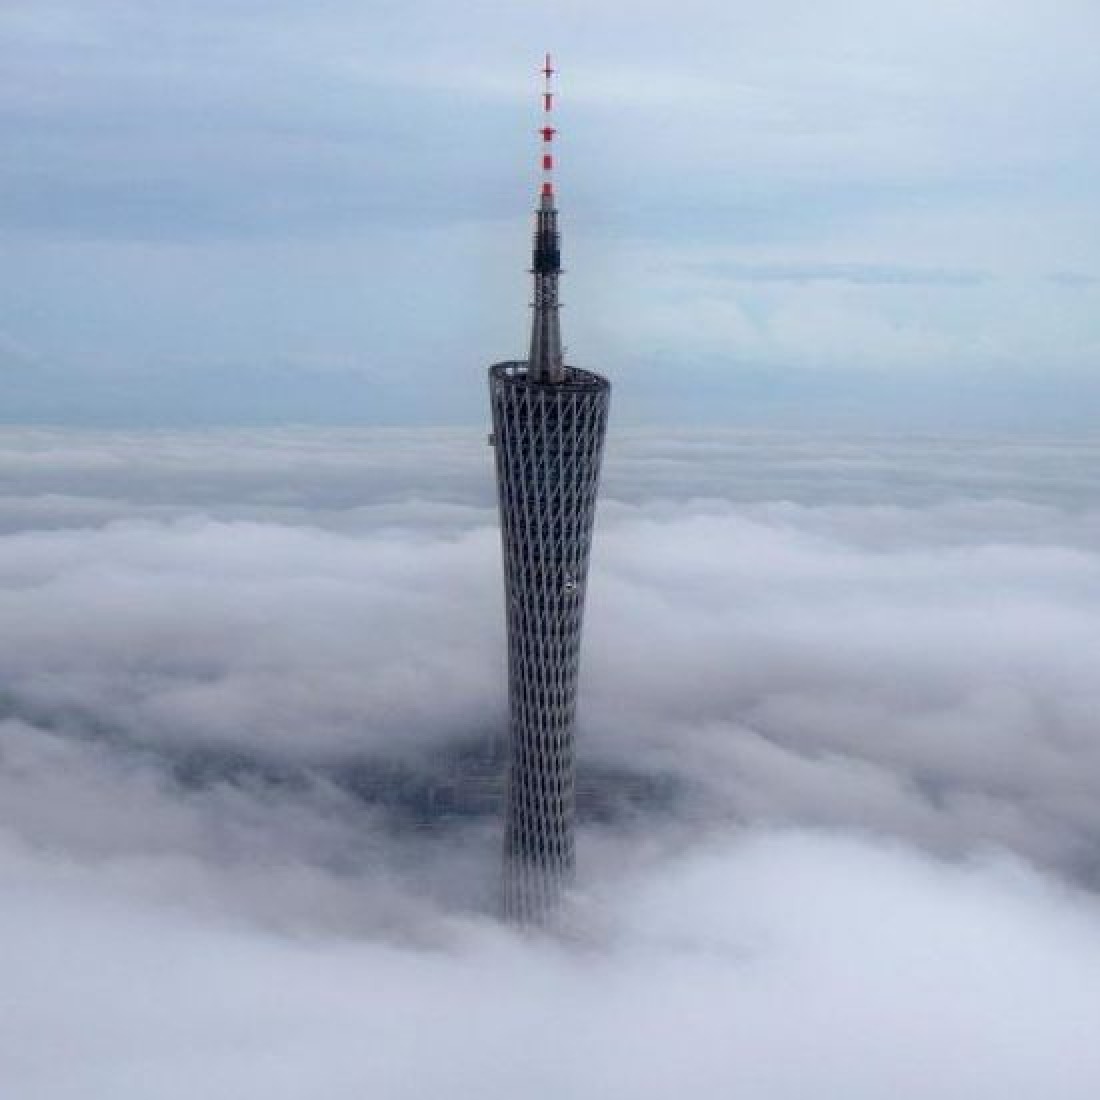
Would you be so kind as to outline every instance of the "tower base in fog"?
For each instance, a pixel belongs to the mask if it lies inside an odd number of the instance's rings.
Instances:
[[[489,377],[504,567],[509,656],[510,733],[503,871],[503,908],[506,918],[525,926],[545,924],[552,918],[573,875],[575,782],[574,726],[580,642],[593,522],[610,393],[608,380],[591,372],[565,366],[561,381],[534,380],[525,362],[503,362],[490,367]]]

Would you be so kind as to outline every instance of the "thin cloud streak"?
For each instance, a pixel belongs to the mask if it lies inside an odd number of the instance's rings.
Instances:
[[[1049,406],[1077,427],[1100,337],[1090,296],[1047,273],[1096,271],[1100,245],[1092,199],[1100,169],[1090,135],[1100,94],[1089,44],[1097,38],[1095,6],[1070,2],[1041,13],[1030,3],[738,5],[698,0],[681,7],[560,4],[553,12],[457,10],[430,0],[411,5],[192,3],[187,8],[108,0],[8,3],[0,36],[10,80],[0,135],[13,152],[0,171],[0,212],[9,262],[0,283],[0,371],[8,371],[30,348],[42,378],[12,387],[4,415],[39,422],[173,424],[261,420],[396,423],[443,419],[456,407],[471,421],[471,370],[522,348],[527,229],[533,180],[533,56],[549,43],[563,65],[561,179],[569,268],[570,339],[589,361],[668,401],[671,371],[692,416],[796,426],[823,369],[853,398],[823,412],[824,427],[928,426],[954,401],[954,379],[990,380],[970,406],[1013,428]],[[781,408],[746,399],[752,369],[771,370],[796,396]],[[863,374],[921,377],[923,387],[879,394]],[[352,377],[313,373],[322,363],[348,363]],[[696,263],[728,265],[735,279],[694,271]],[[620,407],[652,421],[632,395]],[[386,378],[385,387],[355,384],[361,375]],[[1012,379],[1027,371],[1030,386],[1014,393]]]
[[[983,271],[924,268],[910,268],[868,264],[827,264],[815,265],[779,264],[762,264],[758,265],[714,262],[698,265],[696,269],[699,273],[736,282],[790,283],[823,282],[838,282],[858,285],[971,287],[983,285],[991,280],[991,274]]]

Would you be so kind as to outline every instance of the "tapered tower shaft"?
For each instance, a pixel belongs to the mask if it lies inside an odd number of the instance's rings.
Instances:
[[[608,380],[593,372],[566,365],[562,353],[558,300],[560,241],[553,183],[551,62],[548,55],[544,67],[543,180],[535,217],[533,271],[535,290],[529,358],[492,365],[489,377],[504,569],[508,641],[510,724],[503,877],[503,909],[507,918],[525,927],[550,924],[573,877],[575,858],[575,713],[581,636],[591,538],[610,393]]]

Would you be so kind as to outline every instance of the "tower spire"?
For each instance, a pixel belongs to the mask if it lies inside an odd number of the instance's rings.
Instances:
[[[534,303],[530,353],[526,360],[508,360],[489,367],[489,381],[504,573],[508,638],[509,724],[502,886],[504,915],[522,927],[551,926],[572,882],[575,862],[575,715],[583,613],[593,524],[611,386],[600,374],[563,363],[558,317],[559,243],[553,179],[553,63],[547,54],[542,69],[542,178],[535,217],[533,265]]]
[[[529,365],[532,381],[561,383],[565,376],[559,318],[558,281],[560,273],[560,244],[553,173],[554,165],[553,140],[557,131],[554,125],[554,70],[551,55],[546,53],[541,71],[544,79],[542,97],[541,156],[542,180],[535,222],[532,271],[534,279],[533,313]]]
[[[555,73],[552,63],[551,55],[546,53],[542,70],[544,78],[543,97],[543,125],[540,131],[542,139],[542,183],[541,194],[553,198],[554,193],[553,180],[553,138],[556,131],[553,125],[553,102],[554,94],[552,80]]]

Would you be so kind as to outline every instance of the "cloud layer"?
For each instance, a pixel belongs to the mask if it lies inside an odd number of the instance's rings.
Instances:
[[[0,925],[10,957],[7,988],[19,994],[14,1026],[5,1027],[6,1077],[26,1097],[111,1096],[130,1092],[173,1100],[195,1093],[225,1098],[258,1089],[273,1097],[385,1095],[389,1097],[553,1095],[666,1097],[685,1091],[716,1097],[732,1090],[788,1100],[813,1092],[825,1097],[964,1097],[992,1092],[1085,1100],[1100,1075],[1093,1039],[1100,952],[1094,904],[1060,894],[1016,867],[1001,865],[953,870],[866,843],[789,833],[721,843],[626,885],[607,918],[612,944],[575,950],[518,942],[486,926],[451,924],[446,942],[416,949],[359,939],[281,936],[187,908],[135,898],[125,873],[54,864],[8,846],[3,855],[8,898]]]
[[[9,481],[0,492],[0,681],[0,933],[9,959],[0,1054],[5,1079],[21,1098],[208,1095],[345,1096],[671,1095],[863,1096],[1093,1095],[1100,1075],[1093,1048],[1100,942],[1096,896],[1100,782],[1093,720],[1100,707],[1090,661],[1100,642],[1100,516],[1094,506],[1096,447],[1086,442],[954,443],[684,433],[619,438],[611,451],[593,569],[580,722],[583,767],[605,806],[583,829],[574,942],[518,941],[491,916],[499,841],[492,815],[430,813],[432,828],[414,827],[370,794],[370,775],[441,775],[464,747],[491,744],[505,723],[499,567],[487,458],[481,438],[441,432],[130,435],[25,431],[0,436]]]

